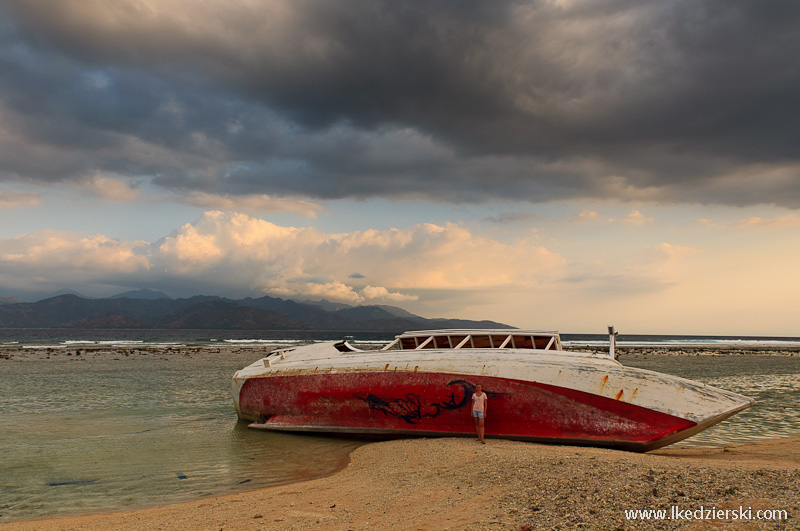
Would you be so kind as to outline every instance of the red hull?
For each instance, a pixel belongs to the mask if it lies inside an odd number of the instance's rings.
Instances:
[[[239,406],[243,417],[254,419],[268,429],[364,434],[384,436],[474,435],[474,424],[470,412],[470,400],[475,384],[481,383],[489,398],[485,424],[487,437],[620,447],[641,450],[662,445],[657,442],[672,439],[675,434],[696,427],[694,422],[620,401],[566,388],[518,380],[435,373],[342,372],[313,375],[274,376],[249,378],[240,391]]]

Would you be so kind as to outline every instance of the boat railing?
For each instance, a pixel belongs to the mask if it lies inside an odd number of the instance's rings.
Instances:
[[[442,330],[437,331],[407,332],[396,337],[394,341],[381,350],[387,350],[464,349],[505,349],[562,350],[562,346],[558,332],[546,331],[504,330]]]

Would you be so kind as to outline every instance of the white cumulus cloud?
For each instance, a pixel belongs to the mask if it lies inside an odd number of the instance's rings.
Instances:
[[[542,279],[557,277],[565,261],[560,256],[526,240],[508,244],[477,235],[456,224],[439,225],[426,223],[398,229],[356,231],[347,233],[325,233],[313,227],[287,227],[240,213],[209,211],[194,222],[185,224],[157,242],[122,242],[101,235],[83,236],[59,231],[43,231],[0,241],[0,262],[8,272],[0,279],[2,283],[26,282],[30,288],[37,278],[45,278],[80,291],[85,285],[100,281],[107,286],[156,286],[164,289],[181,287],[187,291],[228,295],[253,295],[266,294],[291,298],[323,298],[352,303],[418,300],[420,290],[443,290],[468,291],[511,286],[529,287]]]

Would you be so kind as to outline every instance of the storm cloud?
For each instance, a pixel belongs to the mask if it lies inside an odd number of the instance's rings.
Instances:
[[[0,9],[0,179],[7,182],[145,181],[175,193],[311,198],[408,197],[461,203],[510,198],[541,202],[575,197],[742,205],[764,203],[800,208],[800,145],[796,142],[800,107],[800,69],[795,58],[800,45],[800,6],[793,2],[717,1],[449,1],[437,2],[257,0],[201,3],[184,0],[65,0],[58,2],[4,1]]]

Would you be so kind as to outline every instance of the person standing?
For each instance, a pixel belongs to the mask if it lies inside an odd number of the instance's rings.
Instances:
[[[487,395],[482,392],[482,386],[478,384],[475,392],[472,396],[472,417],[474,418],[475,426],[479,442],[485,445],[484,436],[484,426],[487,409]]]

